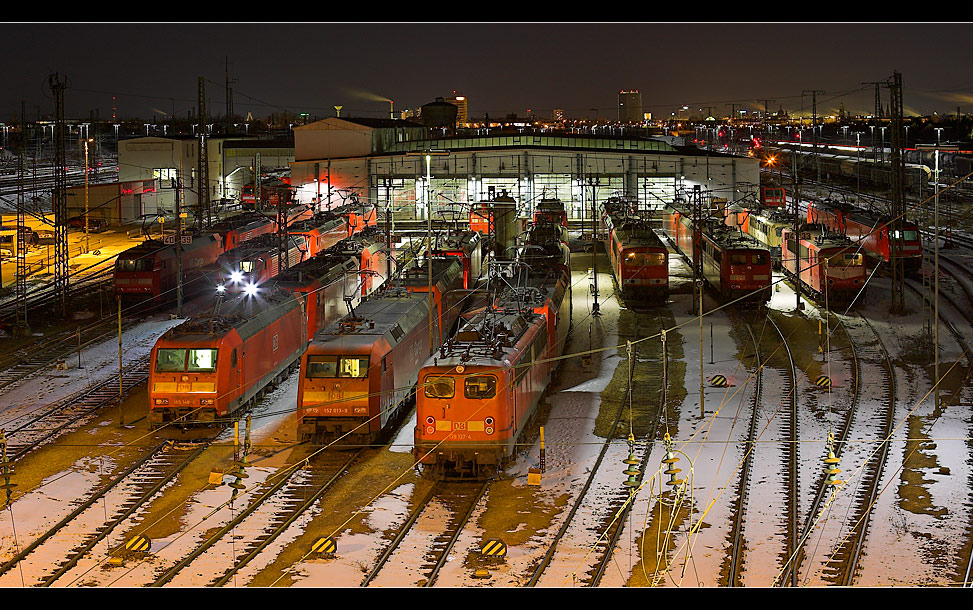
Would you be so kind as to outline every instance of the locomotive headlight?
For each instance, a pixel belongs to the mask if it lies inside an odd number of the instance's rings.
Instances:
[[[167,405],[169,402],[168,398],[155,398],[153,402],[157,405]]]
[[[495,421],[493,417],[489,417],[485,418],[484,422],[487,426],[491,426],[493,425]]]
[[[201,400],[200,398],[200,405],[211,405],[215,404],[215,400],[213,399],[202,398]]]
[[[224,284],[220,284],[215,287],[219,295],[225,293],[226,289],[226,288]]]
[[[244,293],[248,296],[252,297],[257,295],[258,291],[258,286],[252,283],[248,283],[244,288]]]
[[[487,426],[485,429],[485,433],[489,435],[494,433],[494,428],[491,426]]]
[[[430,435],[434,434],[435,430],[436,429],[432,426],[427,426],[425,430],[426,430],[426,433]]]
[[[243,277],[242,273],[238,271],[233,271],[230,276],[231,281],[235,283],[238,283],[242,281]]]

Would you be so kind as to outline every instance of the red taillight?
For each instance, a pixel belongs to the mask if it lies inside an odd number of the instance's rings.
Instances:
[[[430,426],[435,424],[435,420],[433,416],[429,415],[431,416],[427,416],[426,420],[425,420],[428,425],[430,425]]]
[[[491,426],[493,425],[495,421],[493,417],[486,417],[484,421],[487,426]]]

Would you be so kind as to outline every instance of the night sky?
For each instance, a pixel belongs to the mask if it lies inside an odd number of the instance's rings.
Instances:
[[[0,99],[0,122],[19,116],[21,100],[26,101],[29,120],[54,109],[47,76],[55,71],[67,76],[66,116],[84,118],[96,107],[101,119],[111,117],[111,96],[116,94],[120,117],[165,120],[168,113],[183,118],[196,106],[198,76],[205,76],[210,114],[223,115],[225,64],[228,57],[236,114],[264,117],[283,110],[331,117],[335,103],[343,105],[342,115],[388,117],[390,97],[396,110],[420,106],[453,92],[468,96],[471,117],[533,113],[545,117],[559,107],[571,118],[615,118],[618,90],[639,88],[645,110],[665,117],[682,105],[728,113],[731,105],[760,111],[768,98],[772,109],[810,113],[811,97],[801,91],[818,90],[818,114],[835,113],[841,103],[849,113],[867,112],[874,108],[874,87],[862,83],[888,80],[895,69],[902,73],[906,114],[973,112],[973,24],[626,23],[606,24],[319,23],[315,24],[7,24],[0,26],[4,42],[4,92]]]

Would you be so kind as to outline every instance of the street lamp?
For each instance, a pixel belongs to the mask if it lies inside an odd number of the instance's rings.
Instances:
[[[85,236],[85,251],[86,255],[90,251],[89,242],[89,221],[88,217],[89,211],[88,184],[89,180],[88,175],[88,159],[89,143],[94,141],[90,138],[84,141],[85,161],[85,189],[84,193],[85,203],[84,226]]]

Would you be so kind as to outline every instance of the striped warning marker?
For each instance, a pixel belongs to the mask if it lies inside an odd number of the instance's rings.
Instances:
[[[127,541],[125,545],[125,550],[131,552],[147,552],[151,546],[151,542],[146,536],[137,535]]]
[[[816,379],[815,384],[820,387],[828,389],[832,388],[832,383],[830,377],[822,375]]]
[[[323,555],[335,555],[337,547],[335,540],[331,537],[325,537],[317,540],[312,546],[312,552]]]
[[[722,375],[716,375],[710,379],[711,385],[713,387],[727,387],[728,383],[727,378]]]
[[[481,554],[485,556],[504,557],[507,552],[507,546],[502,540],[496,539],[488,540],[481,549]]]

